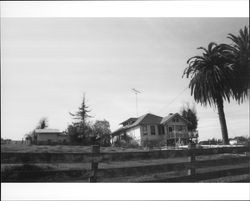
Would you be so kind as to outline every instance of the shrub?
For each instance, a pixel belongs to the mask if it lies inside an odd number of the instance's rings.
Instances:
[[[166,145],[166,143],[162,141],[156,140],[149,140],[147,139],[142,142],[142,146],[150,148],[154,148],[155,147],[159,148]]]
[[[131,136],[127,136],[123,138],[123,139],[115,141],[114,144],[114,146],[118,147],[129,148],[137,148],[139,147],[139,143],[133,138]]]

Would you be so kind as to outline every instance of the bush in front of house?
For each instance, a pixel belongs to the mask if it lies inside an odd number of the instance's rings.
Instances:
[[[115,148],[116,147],[131,148],[137,148],[139,147],[139,143],[132,137],[127,135],[125,136],[120,140],[116,140],[114,143]]]
[[[143,147],[152,148],[159,148],[166,145],[166,143],[162,141],[158,140],[149,140],[147,139],[143,141],[142,144]]]

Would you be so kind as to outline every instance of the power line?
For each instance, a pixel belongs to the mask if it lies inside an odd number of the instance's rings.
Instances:
[[[175,98],[170,101],[167,105],[167,107],[165,106],[161,108],[161,110],[166,107],[166,110],[179,96],[183,94],[186,89],[188,89],[188,87],[187,87],[185,88],[176,96],[175,97]]]
[[[182,91],[170,102],[168,106],[170,106],[182,93],[187,89],[189,88],[187,87]]]

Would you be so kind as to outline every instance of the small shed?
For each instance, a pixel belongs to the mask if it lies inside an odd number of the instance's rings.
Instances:
[[[69,142],[69,136],[61,132],[57,129],[36,129],[35,131],[35,135],[37,144],[65,144]]]

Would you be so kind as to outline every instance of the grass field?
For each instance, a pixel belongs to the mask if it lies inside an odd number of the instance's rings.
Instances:
[[[5,144],[1,145],[1,152],[14,152],[33,153],[86,153],[91,152],[91,146],[82,146],[62,145],[36,145],[18,144]],[[111,147],[101,147],[100,151],[103,152],[122,152],[127,151],[125,152],[138,151],[145,151],[145,149],[141,148],[131,148]]]

